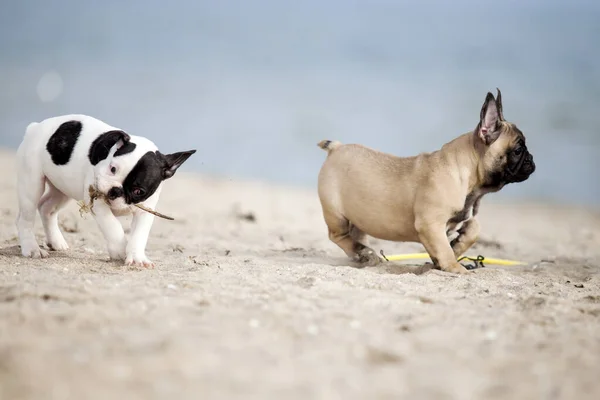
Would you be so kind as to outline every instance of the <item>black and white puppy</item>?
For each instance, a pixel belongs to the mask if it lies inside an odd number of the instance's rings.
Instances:
[[[59,228],[57,212],[72,199],[90,204],[89,186],[93,186],[106,197],[107,201],[95,201],[93,210],[95,219],[107,243],[110,259],[123,260],[128,265],[154,266],[144,253],[154,216],[133,206],[138,203],[155,210],[162,187],[163,181],[173,176],[177,170],[196,150],[187,151],[164,155],[159,152],[155,144],[146,138],[130,135],[93,117],[82,115],[65,115],[47,119],[39,123],[30,123],[17,153],[17,168],[19,211],[17,225],[22,254],[26,257],[43,258],[48,256],[48,252],[40,248],[35,238],[33,229],[37,210],[39,210],[46,235],[48,247],[53,250],[67,250],[68,246]],[[130,239],[128,242],[118,216],[133,214]]]

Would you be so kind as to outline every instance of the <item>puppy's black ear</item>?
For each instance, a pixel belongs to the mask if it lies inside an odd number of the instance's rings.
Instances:
[[[121,140],[121,146],[130,141],[130,136],[126,132],[119,130],[112,130],[104,133],[98,136],[93,142],[89,150],[88,157],[92,165],[96,165],[101,161],[107,158],[111,148]]]
[[[491,145],[498,137],[500,133],[498,126],[498,121],[500,120],[498,104],[492,93],[488,92],[480,113],[480,121],[476,130],[476,135],[487,145]]]
[[[497,88],[497,92],[496,101],[498,112],[499,120],[501,121],[505,121],[503,114],[503,110],[502,101],[501,92],[499,88]]]
[[[191,150],[189,151],[179,152],[171,154],[164,155],[165,165],[163,169],[163,181],[173,176],[177,170],[190,156],[196,152],[196,150]]]

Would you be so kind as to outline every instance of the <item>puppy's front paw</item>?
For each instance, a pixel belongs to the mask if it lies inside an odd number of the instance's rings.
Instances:
[[[126,258],[126,251],[127,243],[124,239],[124,241],[113,243],[109,243],[108,246],[108,250],[109,256],[111,260],[125,260]]]
[[[459,274],[470,274],[475,272],[473,271],[468,270],[464,267],[460,263],[457,262],[441,268],[441,269],[446,272],[454,273]]]
[[[141,255],[131,254],[126,257],[125,264],[128,266],[140,266],[146,268],[154,268],[155,264],[144,255],[143,254]]]
[[[47,258],[50,254],[45,250],[41,249],[37,243],[33,242],[31,243],[24,243],[21,247],[21,252],[24,257],[32,258],[37,259],[43,258]]]
[[[64,237],[60,237],[58,238],[52,238],[52,240],[49,240],[47,244],[50,249],[54,251],[64,251],[69,249],[69,247]]]

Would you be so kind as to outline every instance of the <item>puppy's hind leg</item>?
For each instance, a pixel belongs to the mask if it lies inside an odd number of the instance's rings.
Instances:
[[[38,207],[46,235],[47,243],[50,249],[57,251],[66,250],[68,249],[68,245],[61,232],[58,223],[58,212],[70,201],[69,197],[64,194],[48,181],[49,190],[44,195],[40,201]]]
[[[326,223],[328,227],[330,240],[340,247],[349,257],[357,261],[364,266],[372,266],[381,263],[381,258],[376,255],[375,251],[364,244],[366,237],[364,233],[350,223],[345,217],[331,213],[325,212],[324,215]]]
[[[350,222],[350,236],[353,241],[353,246],[355,250],[359,257],[359,262],[372,266],[381,263],[382,259],[376,255],[375,251],[367,245],[368,241],[367,239],[367,235],[355,225]]]
[[[17,168],[18,190],[19,210],[16,223],[21,249],[22,255],[26,257],[39,258],[43,258],[48,257],[48,252],[40,248],[36,240],[34,232],[34,227],[38,204],[44,192],[46,180],[35,157],[27,157],[19,151],[17,155]]]
[[[349,233],[352,239],[356,242],[358,242],[366,246],[367,246],[367,235],[362,231],[355,225],[350,222],[349,225]]]

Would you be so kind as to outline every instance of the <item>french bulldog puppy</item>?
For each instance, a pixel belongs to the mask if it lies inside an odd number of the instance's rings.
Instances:
[[[463,274],[469,271],[456,260],[477,240],[480,228],[476,219],[481,199],[485,194],[498,191],[508,184],[525,181],[536,170],[533,158],[526,145],[525,136],[514,123],[506,121],[503,116],[501,93],[498,88],[496,98],[489,92],[481,109],[479,121],[474,131],[462,135],[442,146],[439,150],[410,157],[398,157],[355,144],[344,145],[337,141],[323,140],[318,145],[329,153],[320,171],[318,179],[318,192],[330,240],[336,244],[349,256],[363,265],[375,265],[382,259],[367,245],[366,235],[384,240],[422,243],[436,267],[448,272]]]
[[[39,210],[49,249],[59,251],[69,248],[59,228],[58,213],[72,198],[90,204],[89,186],[92,186],[104,196],[106,201],[98,200],[93,203],[93,215],[106,241],[110,258],[116,260],[124,260],[127,265],[154,266],[146,256],[145,251],[154,216],[133,206],[139,203],[154,210],[159,198],[163,181],[173,176],[179,167],[193,154],[195,150],[166,154],[159,152],[155,144],[144,137],[134,136],[90,116],[82,115],[64,115],[29,124],[22,142],[17,151],[17,168],[19,211],[17,225],[22,255],[26,257],[43,258],[48,257],[48,252],[40,248],[35,238],[33,229],[37,210]],[[130,238],[128,242],[123,229],[117,217],[133,213]]]

